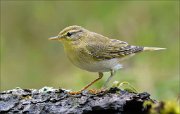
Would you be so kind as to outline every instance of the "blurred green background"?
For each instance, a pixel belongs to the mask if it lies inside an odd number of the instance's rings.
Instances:
[[[179,23],[179,1],[150,1],[131,1],[127,2],[123,1],[106,2],[98,1],[78,1],[74,2],[70,1],[34,1],[30,2],[16,1],[1,1],[1,91],[17,87],[26,88],[40,88],[44,86],[51,86],[56,88],[60,87],[68,89],[77,90],[81,88],[96,78],[97,78],[97,73],[93,73],[82,70],[72,65],[67,58],[63,50],[63,46],[58,41],[48,41],[48,37],[55,36],[64,28],[71,25],[79,25],[108,37],[122,40],[135,45],[163,47],[168,49],[164,51],[146,52],[137,55],[124,62],[124,68],[118,71],[111,82],[116,80],[121,81],[128,81],[140,92],[146,91],[152,94],[152,98],[165,99],[176,99],[179,93]],[[104,78],[90,88],[100,88],[110,74],[106,72]]]

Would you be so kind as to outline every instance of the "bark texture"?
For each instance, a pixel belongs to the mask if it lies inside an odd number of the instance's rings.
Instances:
[[[0,113],[20,113],[41,114],[47,114],[45,113],[52,114],[146,114],[148,111],[149,107],[142,105],[146,101],[151,101],[155,102],[154,100],[150,99],[150,94],[146,93],[147,92],[139,93],[132,93],[118,89],[119,88],[110,88],[109,90],[95,94],[89,93],[91,92],[86,91],[78,95],[70,95],[67,90],[61,89],[54,89],[50,87],[45,87],[39,90],[35,89],[22,89],[18,88],[11,90],[5,91],[0,93]]]

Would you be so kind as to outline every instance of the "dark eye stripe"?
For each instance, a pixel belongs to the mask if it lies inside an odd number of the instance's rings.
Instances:
[[[81,30],[77,30],[79,31],[67,32],[66,36],[67,35],[69,37],[76,33],[81,32],[83,31]]]
[[[73,33],[67,32],[67,36],[70,37],[72,34]]]

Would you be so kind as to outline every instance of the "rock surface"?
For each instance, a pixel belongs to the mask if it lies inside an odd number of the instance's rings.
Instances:
[[[147,92],[142,93],[138,93],[138,94],[120,90],[121,89],[115,88],[110,88],[109,90],[95,94],[93,94],[87,91],[82,93],[78,95],[70,95],[67,90],[61,89],[54,89],[50,87],[45,87],[43,88],[38,90],[34,89],[24,89],[18,88],[11,90],[5,91],[0,93],[0,113],[21,113],[40,114],[44,114],[48,113],[53,114],[104,114],[145,114],[147,113],[149,108],[148,107],[144,107],[143,104],[146,101],[154,101],[150,98],[150,94],[146,93]]]

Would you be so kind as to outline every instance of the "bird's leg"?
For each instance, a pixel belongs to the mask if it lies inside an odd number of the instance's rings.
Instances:
[[[111,70],[110,74],[111,72],[111,74],[104,84],[103,87],[104,88],[106,88],[109,82],[112,78],[114,76],[115,72],[114,70]]]
[[[103,73],[101,72],[99,72],[99,77],[90,83],[80,90],[75,92],[68,92],[71,94],[78,94],[85,90],[99,80],[103,77]]]
[[[82,89],[79,91],[84,91],[85,90],[92,85],[103,77],[103,73],[101,72],[99,72],[99,77],[90,83]]]

